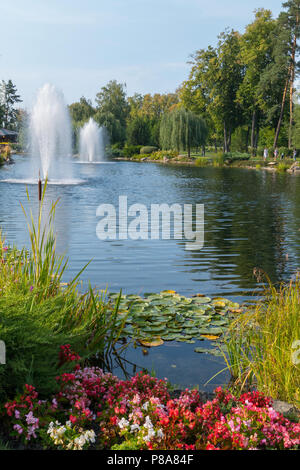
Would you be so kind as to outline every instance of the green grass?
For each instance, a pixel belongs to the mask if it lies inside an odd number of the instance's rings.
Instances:
[[[272,397],[300,406],[300,366],[295,359],[296,353],[293,349],[295,342],[300,340],[300,281],[299,276],[295,282],[285,285],[281,285],[279,289],[271,286],[267,289],[264,300],[260,301],[253,309],[249,309],[247,313],[238,316],[231,329],[226,340],[227,350],[226,360],[232,376],[233,383],[241,389],[254,385],[262,392]]]

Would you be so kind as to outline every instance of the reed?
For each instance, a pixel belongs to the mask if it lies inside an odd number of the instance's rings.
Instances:
[[[225,358],[233,380],[234,385],[242,389],[255,385],[260,391],[274,398],[292,403],[299,407],[300,403],[300,343],[298,343],[300,339],[300,277],[298,276],[287,285],[283,284],[278,288],[269,285],[265,292],[264,299],[260,301],[251,309],[247,313],[239,315],[233,323],[226,340],[227,353]],[[298,345],[298,353],[295,349]]]

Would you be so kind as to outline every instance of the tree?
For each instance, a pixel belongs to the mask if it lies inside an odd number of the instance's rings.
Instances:
[[[3,127],[13,130],[16,128],[18,110],[15,108],[15,104],[22,102],[20,95],[18,95],[16,87],[10,79],[6,83],[3,79],[0,88],[0,99],[2,115],[2,119]]]
[[[114,80],[112,80],[105,86],[101,90],[96,96],[96,101],[97,105],[95,119],[101,125],[103,125],[107,128],[110,138],[112,144],[117,142],[124,143],[126,138],[126,121],[129,111],[129,106],[126,97],[125,84],[121,84]]]
[[[204,120],[200,117],[191,112],[186,110],[183,108],[176,109],[163,115],[160,128],[160,141],[163,149],[170,149],[179,151],[184,150],[188,150],[188,156],[190,157],[192,148],[196,148],[205,145],[207,134],[207,128]]]
[[[300,149],[300,104],[298,100],[294,105],[295,106],[294,113],[294,118],[292,136],[292,144],[294,148]]]
[[[142,116],[136,115],[135,117],[129,120],[127,127],[127,141],[129,145],[141,145],[145,146],[151,143],[150,122],[147,118]]]
[[[289,0],[283,4],[285,11],[280,14],[278,20],[278,33],[275,51],[277,56],[283,55],[282,56],[280,63],[282,71],[285,77],[281,103],[280,113],[277,125],[274,142],[274,147],[277,146],[278,139],[283,120],[284,112],[287,98],[289,93],[290,108],[289,135],[289,148],[291,148],[292,142],[293,112],[293,105],[294,85],[295,79],[299,69],[296,59],[297,53],[299,50],[298,42],[300,31],[299,21],[300,7],[300,0]]]
[[[240,54],[241,62],[244,67],[244,76],[237,93],[237,101],[241,106],[245,122],[249,127],[249,134],[251,130],[251,138],[250,145],[252,149],[256,148],[258,143],[258,138],[260,125],[264,116],[261,105],[265,101],[266,97],[264,91],[261,86],[261,77],[268,65],[272,62],[273,42],[273,35],[276,28],[276,20],[272,19],[272,14],[270,10],[260,9],[255,11],[255,20],[247,26],[244,35],[241,36],[240,45]]]
[[[69,107],[69,109],[72,121],[76,124],[78,123],[81,125],[88,121],[90,118],[94,116],[95,112],[95,110],[93,106],[91,101],[82,96],[79,102],[72,103]]]
[[[164,113],[169,111],[178,105],[179,101],[178,93],[161,94],[157,93],[153,95],[149,94],[144,95],[136,94],[128,98],[130,110],[127,122],[127,138],[129,143],[133,141],[140,141],[141,145],[147,145],[159,146],[159,132],[161,119]],[[141,136],[137,138],[137,132]],[[148,139],[143,142],[141,140],[143,139]],[[132,136],[134,132],[135,137]]]
[[[198,114],[208,113],[211,120],[217,133],[222,131],[224,136],[224,151],[228,152],[230,148],[232,134],[235,129],[241,122],[242,117],[240,105],[237,101],[237,93],[243,78],[243,67],[240,61],[240,34],[233,30],[229,32],[227,30],[219,36],[218,47],[215,49],[210,46],[207,50],[201,50],[196,52],[192,57],[192,68],[188,81],[184,82],[181,92],[181,98],[185,106],[192,111]]]

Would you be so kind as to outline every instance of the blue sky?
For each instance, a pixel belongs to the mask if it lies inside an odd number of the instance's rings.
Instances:
[[[243,31],[246,25],[252,21],[254,8],[270,8],[276,17],[281,9],[282,0],[84,0],[14,0],[10,2],[0,0],[1,23],[0,60],[0,79],[12,79],[22,96],[26,107],[30,106],[38,88],[46,82],[51,82],[63,90],[68,103],[78,100],[82,95],[93,99],[102,86],[112,79],[122,82],[126,82],[128,94],[138,93],[173,92],[187,76],[189,69],[187,61],[191,53],[210,44],[215,45],[217,35],[227,27]]]

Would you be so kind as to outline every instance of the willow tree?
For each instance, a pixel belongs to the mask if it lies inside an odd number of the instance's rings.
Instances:
[[[160,141],[161,147],[165,150],[187,151],[190,158],[192,148],[198,148],[205,145],[207,134],[207,127],[205,121],[199,116],[183,108],[179,108],[163,115],[160,127]]]

